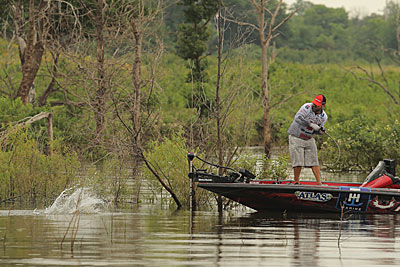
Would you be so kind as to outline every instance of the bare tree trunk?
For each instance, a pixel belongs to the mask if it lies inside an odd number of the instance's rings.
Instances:
[[[97,66],[97,87],[95,92],[94,103],[94,109],[96,125],[96,135],[97,139],[96,141],[99,145],[101,136],[105,126],[105,114],[106,110],[105,105],[106,100],[105,99],[107,91],[105,80],[106,72],[105,68],[104,53],[104,11],[105,9],[104,4],[104,0],[97,0],[96,15],[93,15],[92,11],[88,8],[84,1],[79,0],[80,5],[87,11],[91,19],[95,22],[96,28],[96,36],[97,48],[96,52]]]
[[[264,127],[263,135],[264,151],[268,158],[271,152],[272,143],[271,136],[271,120],[270,115],[271,103],[268,80],[269,82],[268,72],[271,56],[268,55],[268,49],[273,39],[279,36],[279,32],[275,33],[278,29],[290,19],[300,7],[293,11],[282,20],[276,24],[277,17],[282,5],[283,0],[279,0],[274,10],[271,10],[266,7],[266,3],[270,3],[270,0],[249,0],[252,4],[258,13],[258,26],[251,25],[259,31],[260,38],[261,52],[262,76],[261,86],[262,94],[262,100],[264,112],[263,117],[263,129]],[[268,22],[265,19],[266,13],[271,16]]]
[[[177,208],[178,210],[182,208],[182,205],[174,191],[168,186],[158,174],[151,164],[145,157],[140,147],[138,150],[140,154],[140,155],[148,169],[150,170],[160,183],[170,194],[177,206]]]
[[[270,100],[269,96],[268,73],[268,67],[269,69],[268,57],[267,46],[263,44],[262,48],[262,96],[263,112],[264,110],[263,116],[264,132],[263,130],[264,144],[264,152],[269,159],[272,144],[271,139],[271,133],[270,110]],[[262,41],[264,41],[263,39],[262,37]]]
[[[48,154],[51,155],[52,155],[53,150],[52,149],[52,145],[54,133],[53,130],[53,113],[49,113],[48,116],[48,131],[49,141]]]
[[[17,92],[17,97],[20,97],[24,104],[29,103],[33,101],[30,96],[31,90],[33,90],[33,84],[41,63],[42,56],[44,52],[43,33],[38,31],[39,26],[43,32],[45,21],[45,17],[44,13],[49,3],[46,1],[40,1],[39,6],[35,10],[34,0],[29,0],[29,17],[28,36],[26,41],[21,33],[21,29],[16,29],[17,34],[18,34],[20,53],[22,68],[22,79]],[[18,7],[14,6],[14,16],[24,16],[23,7]],[[15,25],[22,26],[20,24],[23,19],[17,17]]]
[[[265,33],[265,29],[263,25],[265,24],[265,13],[264,0],[261,0],[259,8],[259,31],[261,47],[262,80],[262,84],[261,88],[262,92],[262,101],[264,113],[263,114],[263,131],[264,151],[267,157],[271,156],[270,155],[271,145],[271,139],[270,112],[270,101],[269,97],[268,76],[268,70],[269,66],[268,57],[268,49],[270,42],[270,36],[266,40]]]
[[[105,96],[106,92],[105,81],[104,51],[104,37],[103,33],[104,27],[104,4],[103,0],[98,0],[97,10],[96,25],[97,51],[97,86],[95,100],[95,110],[96,130],[96,134],[99,139],[103,130],[105,122]]]
[[[179,201],[173,192],[173,190],[166,186],[149,165],[142,153],[141,140],[142,129],[141,128],[141,101],[142,79],[142,45],[143,37],[142,20],[144,15],[143,10],[139,10],[139,18],[131,18],[130,24],[131,24],[134,40],[134,56],[132,64],[131,77],[133,87],[133,91],[130,98],[132,103],[130,109],[133,132],[132,136],[133,160],[133,175],[139,179],[140,175],[140,164],[144,161],[148,169],[155,175],[162,185],[171,195],[177,204],[179,209],[181,205]],[[142,7],[139,3],[137,7]],[[138,2],[142,4],[142,0]]]
[[[217,69],[217,73],[216,96],[216,112],[217,134],[217,143],[218,161],[220,166],[222,166],[224,161],[223,156],[223,146],[221,137],[222,127],[221,123],[220,104],[220,95],[219,97],[220,91],[221,70],[222,50],[221,52],[222,44],[222,31],[221,26],[222,28],[221,21],[221,6],[219,6],[218,15],[217,13],[218,19],[217,23],[218,31],[218,42]],[[217,198],[218,210],[220,212],[222,212],[222,198],[219,194]],[[222,175],[223,168],[219,168],[219,175]]]
[[[140,121],[141,115],[141,96],[142,76],[141,72],[142,40],[142,33],[138,27],[139,25],[134,21],[132,24],[133,32],[135,40],[134,55],[134,60],[132,66],[132,70],[131,74],[134,92],[132,94],[133,105],[131,110],[131,114],[133,126],[134,134],[135,134],[134,139],[134,146],[140,147],[141,143],[141,125]]]

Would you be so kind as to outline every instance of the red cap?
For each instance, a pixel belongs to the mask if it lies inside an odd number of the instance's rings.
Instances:
[[[322,106],[320,105],[326,104],[326,99],[324,95],[320,94],[321,95],[317,95],[313,101],[311,102],[317,106]]]

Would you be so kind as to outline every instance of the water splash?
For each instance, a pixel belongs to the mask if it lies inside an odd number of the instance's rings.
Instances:
[[[108,202],[97,197],[93,192],[93,191],[86,187],[82,187],[80,188],[70,188],[63,191],[56,199],[52,205],[44,210],[43,214],[72,214],[79,210],[79,213],[90,214],[103,212],[107,210],[108,206]]]

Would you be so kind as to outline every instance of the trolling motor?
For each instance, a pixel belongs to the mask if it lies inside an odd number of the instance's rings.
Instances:
[[[233,183],[235,182],[248,183],[256,177],[256,176],[249,171],[245,169],[240,169],[237,171],[232,168],[211,163],[204,160],[199,157],[194,153],[188,153],[187,156],[189,162],[190,170],[189,175],[188,175],[190,179],[196,182],[220,183]],[[212,173],[208,173],[206,169],[195,169],[193,162],[194,158],[196,158],[208,165],[229,170],[228,175],[224,176]]]

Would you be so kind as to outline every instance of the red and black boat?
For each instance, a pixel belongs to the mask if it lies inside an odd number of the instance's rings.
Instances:
[[[189,176],[194,182],[198,182],[198,187],[205,189],[228,198],[258,211],[272,210],[279,211],[314,212],[322,213],[327,212],[333,212],[337,213],[344,212],[374,214],[400,214],[400,179],[395,174],[396,162],[393,160],[381,160],[374,170],[368,175],[363,183],[337,182],[325,182],[322,186],[310,181],[301,183],[301,185],[296,185],[291,181],[261,180],[256,179],[255,175],[242,168],[238,171],[228,168],[227,174],[222,176],[208,172],[205,170],[196,170],[192,163],[193,159],[197,156],[189,152],[188,157],[191,164],[191,171]]]

